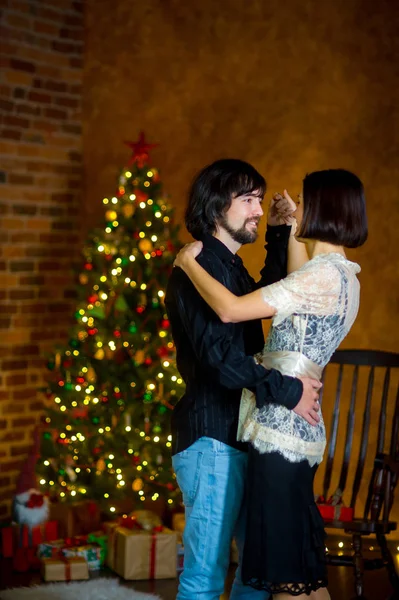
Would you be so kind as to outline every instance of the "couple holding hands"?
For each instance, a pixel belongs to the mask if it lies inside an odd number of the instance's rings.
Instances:
[[[185,246],[177,256],[165,299],[177,353],[177,365],[187,389],[172,413],[173,465],[185,505],[186,525],[184,533],[185,561],[179,584],[178,600],[217,600],[223,592],[232,537],[237,540],[239,564],[230,596],[231,600],[285,600],[293,597],[329,600],[325,559],[325,536],[323,522],[314,501],[313,480],[325,448],[325,429],[318,401],[322,370],[353,324],[359,308],[359,266],[346,258],[344,247],[358,247],[367,239],[367,223],[363,185],[356,175],[340,168],[306,174],[300,199],[295,203],[286,191],[272,198],[267,217],[266,258],[259,283],[253,281],[237,253],[241,245],[255,242],[266,188],[265,179],[248,163],[235,159],[221,159],[204,168],[196,177],[190,190],[185,225],[196,241]],[[273,318],[265,345],[261,323],[262,318]]]

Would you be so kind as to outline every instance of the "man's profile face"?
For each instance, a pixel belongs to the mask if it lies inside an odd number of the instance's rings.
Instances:
[[[242,244],[252,243],[257,239],[258,231],[258,225],[263,212],[262,208],[263,196],[259,196],[259,191],[255,190],[247,194],[240,196],[233,197],[230,208],[226,212],[218,221],[218,226],[226,230],[235,242]]]

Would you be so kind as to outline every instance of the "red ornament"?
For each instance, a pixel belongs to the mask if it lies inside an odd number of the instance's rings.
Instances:
[[[116,392],[115,394],[114,392],[114,396],[116,399],[120,399],[122,396],[122,394],[120,392]]]
[[[167,489],[171,491],[172,491],[176,488],[175,487],[172,483],[167,483],[169,484],[166,484]]]
[[[145,359],[144,364],[149,365],[153,364],[152,363],[152,359],[148,357],[148,358]]]
[[[69,368],[73,365],[72,364],[73,361],[69,359],[64,361],[63,362],[63,367],[65,368]]]
[[[96,328],[92,328],[88,329],[88,334],[92,336],[96,334],[98,331],[98,329]]]
[[[140,314],[144,312],[145,308],[144,306],[138,306],[136,310],[138,314],[139,313]]]
[[[140,457],[138,456],[133,456],[132,458],[132,462],[135,466],[136,465],[140,463]]]
[[[146,193],[139,189],[138,189],[134,192],[136,196],[136,202],[138,203],[147,201],[149,197]]]
[[[139,239],[139,237],[140,237],[138,232],[134,232],[133,234],[133,238],[135,239]]]
[[[112,254],[105,254],[105,259],[108,261],[112,260],[113,256]]]
[[[98,455],[101,451],[102,450],[98,447],[95,447],[92,452],[93,452],[94,455]]]
[[[158,356],[163,357],[164,357],[168,356],[169,352],[168,348],[166,347],[162,347],[158,349],[157,348],[157,352]]]
[[[92,263],[86,263],[84,266],[85,270],[92,270],[93,268],[93,267]]]
[[[26,505],[29,508],[39,508],[43,505],[44,501],[43,495],[41,494],[31,493],[27,502]]]
[[[163,254],[161,250],[156,250],[155,254],[157,254],[155,255],[159,257]]]
[[[163,319],[161,324],[162,328],[163,328],[167,329],[170,325],[170,324],[169,320],[165,319]]]
[[[118,338],[121,337],[121,332],[119,330],[115,330],[114,332],[114,336]]]
[[[109,401],[108,397],[104,396],[101,398],[101,400],[103,403],[107,403]]]
[[[76,382],[80,384],[83,384],[85,382],[85,378],[80,376],[76,378]]]
[[[144,132],[140,132],[139,139],[137,142],[131,142],[125,141],[124,143],[131,149],[133,153],[128,163],[129,165],[136,163],[139,168],[142,168],[149,158],[149,150],[158,146],[158,144],[148,144],[145,140]]]
[[[94,295],[96,294],[89,296],[88,299],[88,303],[93,304],[98,300],[98,295]]]

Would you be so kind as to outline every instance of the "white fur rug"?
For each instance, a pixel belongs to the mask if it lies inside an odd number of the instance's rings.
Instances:
[[[159,596],[156,596],[136,591],[119,584],[118,580],[102,578],[87,581],[64,583],[54,583],[26,588],[16,588],[4,591],[0,591],[0,599],[3,600],[160,600]]]

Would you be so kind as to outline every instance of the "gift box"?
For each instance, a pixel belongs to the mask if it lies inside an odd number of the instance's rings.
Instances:
[[[151,532],[135,527],[129,529],[121,526],[117,523],[105,523],[104,525],[108,533],[108,544],[107,565],[119,575],[127,580],[167,579],[176,577],[177,571],[177,534],[171,530],[163,527],[157,527]]]
[[[87,544],[87,536],[76,536],[71,538],[60,539],[54,540],[50,542],[44,542],[38,545],[37,550],[37,554],[39,558],[43,558],[58,557],[62,555],[62,550],[68,547],[81,546]]]
[[[335,520],[342,521],[353,521],[354,509],[350,507],[346,507],[343,503],[341,490],[337,489],[335,493],[326,501],[323,496],[318,496],[315,498],[317,506],[321,515],[325,521],[331,521]]]
[[[102,565],[101,556],[101,547],[97,545],[83,545],[85,546],[64,547],[61,551],[63,556],[67,558],[79,556],[85,559],[88,565],[89,571],[94,571],[100,569]]]
[[[25,525],[20,525],[16,523],[1,528],[1,548],[2,556],[6,558],[13,557],[17,548],[34,548],[44,541],[51,541],[57,539],[58,535],[58,522],[53,520],[52,521],[48,521],[41,525],[30,529]]]
[[[42,576],[45,581],[65,581],[89,579],[88,565],[84,558],[80,557],[74,557],[68,558],[62,557],[64,558],[42,558]]]
[[[108,535],[102,530],[90,533],[87,537],[87,544],[93,544],[98,545],[100,548],[101,565],[103,566],[105,564],[108,548]]]
[[[94,501],[84,501],[73,504],[59,502],[50,504],[50,513],[51,519],[58,521],[58,530],[60,538],[68,538],[80,535],[88,534],[101,528],[101,515],[99,506]]]

